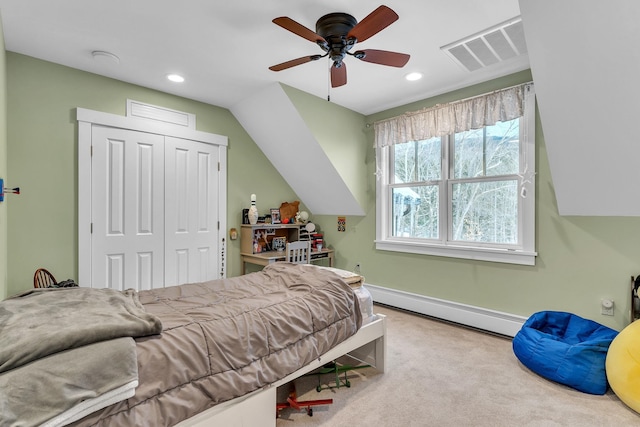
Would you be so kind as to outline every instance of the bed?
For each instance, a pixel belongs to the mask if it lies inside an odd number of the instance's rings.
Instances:
[[[275,263],[259,272],[233,278],[137,292],[81,288],[36,292],[2,301],[0,312],[0,426],[42,425],[105,426],[148,425],[152,426],[257,425],[275,425],[276,388],[347,353],[384,372],[386,319],[361,308],[364,300],[353,290],[362,286],[338,271],[307,265]],[[19,321],[29,325],[27,306],[44,297],[48,298],[45,317],[40,313],[31,315],[45,336],[22,339],[30,345],[12,342],[26,333],[6,313],[20,312]],[[126,296],[125,308],[115,315],[106,315],[94,307],[86,314],[80,309],[87,301],[97,305],[96,293],[109,303],[116,296]],[[124,319],[124,326],[110,324],[113,317]],[[60,300],[60,309],[52,307],[51,298]],[[4,349],[4,338],[11,338],[12,344]],[[96,377],[97,384],[86,385]],[[52,379],[64,379],[60,385]],[[15,331],[6,330],[11,323]]]

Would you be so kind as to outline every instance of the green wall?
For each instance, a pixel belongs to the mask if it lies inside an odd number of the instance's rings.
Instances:
[[[0,178],[7,179],[7,129],[6,125],[7,121],[6,94],[6,59],[4,47],[4,38],[1,18],[0,20],[0,122]],[[8,279],[7,256],[8,246],[7,242],[8,218],[8,214],[7,203],[3,202],[0,205],[0,301],[7,296],[7,283]]]
[[[1,205],[0,209],[8,208],[10,226],[8,230],[8,295],[33,287],[33,272],[40,266],[50,269],[58,279],[77,278],[77,123],[75,119],[75,108],[79,107],[121,115],[125,114],[127,98],[197,114],[197,130],[229,136],[228,167],[227,223],[229,228],[240,226],[242,209],[249,206],[250,194],[257,193],[259,206],[267,208],[280,205],[283,200],[295,200],[296,196],[229,111],[225,109],[178,97],[17,54],[7,52],[8,110],[8,167],[12,185],[21,187],[22,194]],[[228,243],[228,276],[240,275],[239,239]],[[0,160],[3,145],[0,138]],[[5,214],[0,210],[0,222]]]
[[[640,218],[602,217],[563,217],[558,214],[542,128],[538,116],[536,126],[537,198],[536,244],[539,255],[533,267],[381,251],[375,250],[375,163],[372,128],[367,123],[436,104],[460,99],[531,80],[530,72],[526,71],[489,82],[366,117],[294,89],[286,88],[288,94],[367,214],[361,217],[348,216],[346,233],[338,233],[336,225],[337,216],[313,216],[328,244],[336,249],[338,267],[351,270],[359,262],[367,283],[504,312],[525,316],[540,310],[558,310],[569,311],[619,329],[628,323],[630,277],[640,273],[640,251],[635,239],[640,230]],[[50,268],[61,278],[75,278],[77,271],[77,169],[76,162],[77,128],[74,118],[74,108],[81,107],[124,115],[127,98],[198,114],[198,129],[229,136],[228,207],[228,227],[239,227],[241,209],[247,206],[250,193],[257,193],[260,211],[297,198],[228,110],[158,92],[15,54],[7,53],[8,110],[8,174],[12,185],[21,185],[24,193],[0,207],[0,222],[3,218],[2,208],[8,207],[8,285],[10,294],[31,286],[33,270],[41,264]],[[231,241],[228,254],[229,276],[239,275],[239,241]],[[616,304],[615,317],[601,316],[600,298],[613,298]],[[2,153],[2,141],[0,136],[0,161]]]

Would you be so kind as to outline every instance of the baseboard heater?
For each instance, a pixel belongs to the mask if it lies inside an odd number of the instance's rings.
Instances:
[[[435,298],[365,283],[365,287],[370,291],[374,302],[445,320],[502,335],[512,337],[519,331],[526,318],[521,316]]]

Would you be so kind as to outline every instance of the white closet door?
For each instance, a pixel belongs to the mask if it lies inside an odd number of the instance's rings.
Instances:
[[[166,136],[165,144],[165,285],[168,286],[216,279],[220,269],[219,265],[218,222],[219,151],[218,146]]]
[[[91,287],[106,287],[121,290],[131,288],[141,290],[164,286],[163,268],[164,248],[164,136],[94,125],[92,129],[92,170],[91,179],[92,251]]]

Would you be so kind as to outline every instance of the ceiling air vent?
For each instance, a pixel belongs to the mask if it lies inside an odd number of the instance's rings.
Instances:
[[[440,48],[468,71],[474,71],[527,53],[521,17],[516,17],[463,39]]]

